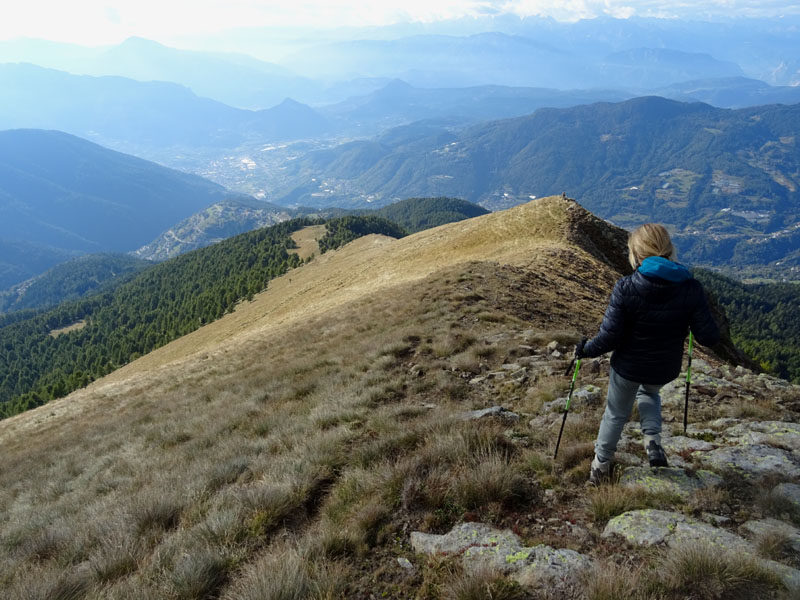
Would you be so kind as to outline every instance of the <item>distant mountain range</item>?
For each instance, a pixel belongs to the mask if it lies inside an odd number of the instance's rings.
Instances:
[[[798,188],[800,184],[800,146],[796,137],[800,127],[800,105],[761,107],[730,111],[699,103],[688,104],[648,96],[615,104],[603,103],[564,109],[542,109],[529,116],[479,125],[459,133],[424,122],[399,128],[371,140],[346,144],[333,149],[311,153],[288,164],[286,175],[296,186],[284,192],[279,202],[353,207],[388,203],[399,197],[448,195],[463,198],[496,209],[563,191],[576,198],[593,211],[626,227],[652,220],[664,222],[680,232],[700,231],[716,237],[746,232],[780,236],[797,222]]]
[[[93,139],[100,143],[147,152],[172,147],[200,149],[205,148],[230,148],[255,139],[260,142],[318,136],[330,128],[325,119],[309,107],[290,100],[268,109],[256,111],[236,109],[216,101],[199,97],[183,86],[165,82],[142,82],[119,77],[100,77],[80,76],[26,64],[0,64],[0,86],[5,91],[0,97],[0,128],[53,128]]]
[[[176,171],[137,158],[112,151],[82,139],[57,131],[27,130],[0,131],[0,239],[16,244],[34,245],[37,249],[47,247],[28,257],[26,252],[17,252],[17,261],[9,271],[20,274],[3,282],[7,286],[30,277],[35,261],[54,253],[67,257],[73,253],[100,252],[125,252],[141,247],[173,224],[229,195],[224,188],[199,177]]]

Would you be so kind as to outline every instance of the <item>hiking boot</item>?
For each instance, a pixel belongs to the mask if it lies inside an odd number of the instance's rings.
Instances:
[[[591,464],[589,479],[586,485],[597,486],[611,481],[611,461],[601,461],[595,456]]]
[[[650,467],[668,467],[667,457],[662,446],[655,441],[650,441],[647,449],[647,453]]]

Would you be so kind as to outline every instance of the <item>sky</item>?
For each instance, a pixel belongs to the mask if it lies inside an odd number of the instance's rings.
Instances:
[[[286,26],[320,27],[370,26],[413,21],[427,22],[460,17],[506,14],[525,16],[542,15],[565,22],[605,15],[621,18],[643,16],[716,20],[734,15],[744,17],[772,17],[800,15],[800,3],[796,0],[568,0],[557,1],[533,0],[312,0],[71,0],[4,0],[0,9],[0,39],[29,37],[91,45],[114,44],[134,35],[169,43],[183,37],[211,35],[239,27]]]

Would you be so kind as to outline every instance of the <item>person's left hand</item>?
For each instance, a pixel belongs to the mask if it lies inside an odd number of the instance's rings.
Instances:
[[[582,359],[586,357],[584,353],[584,348],[588,340],[588,337],[583,337],[578,343],[575,348],[575,359]]]

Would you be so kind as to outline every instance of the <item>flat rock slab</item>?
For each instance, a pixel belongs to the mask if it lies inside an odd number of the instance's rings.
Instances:
[[[791,546],[794,552],[800,552],[800,530],[785,522],[775,519],[768,518],[768,519],[748,521],[739,527],[739,530],[756,539],[763,537],[774,535],[785,537]]]
[[[796,454],[800,454],[800,424],[780,421],[766,421],[762,422],[750,422],[737,424],[726,431],[724,436],[727,441],[740,444],[763,445],[770,445],[786,449]]]
[[[713,450],[715,446],[707,441],[683,436],[662,437],[662,445],[669,454],[676,454],[684,452],[707,451]]]
[[[755,554],[755,549],[748,541],[732,533],[678,513],[648,509],[628,512],[618,516],[609,521],[602,535],[604,537],[619,535],[631,543],[643,546],[650,546],[662,543],[670,547],[674,547],[686,544],[699,543],[726,551],[743,552],[749,555]],[[774,561],[762,560],[762,564],[778,575],[789,589],[795,591],[800,590],[800,571]]]
[[[698,541],[703,541],[727,549],[751,552],[752,548],[748,542],[736,535],[679,513],[651,509],[626,512],[610,520],[603,532],[603,538],[618,534],[633,544],[648,546],[663,543],[671,546],[677,544]]]
[[[752,477],[775,476],[787,478],[800,478],[800,467],[793,461],[791,453],[781,449],[765,445],[738,445],[734,446],[717,448],[700,456],[701,462],[710,469],[719,472],[727,470],[734,470],[746,477]]]
[[[653,468],[647,467],[627,467],[620,478],[620,484],[627,487],[634,487],[641,486],[651,492],[660,493],[671,493],[685,500],[694,492],[700,489],[717,485],[722,482],[722,478],[709,471],[701,471],[691,474],[680,468],[670,467]]]
[[[573,581],[579,571],[591,566],[591,559],[574,551],[566,549],[555,549],[548,546],[524,547],[519,537],[509,530],[500,530],[481,523],[464,523],[455,527],[447,534],[439,535],[416,532],[411,533],[411,544],[416,552],[430,554],[461,554],[465,569],[487,565],[511,576],[523,585],[533,585],[545,578],[556,583]]]
[[[790,483],[781,483],[773,489],[773,494],[780,497],[784,498],[790,502],[798,509],[800,509],[800,484]]]

